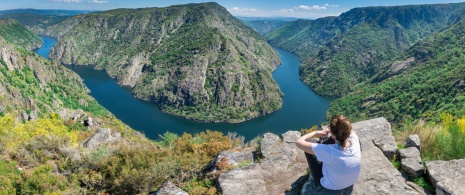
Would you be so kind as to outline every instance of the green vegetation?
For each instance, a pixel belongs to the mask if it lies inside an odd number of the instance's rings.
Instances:
[[[51,53],[51,57],[65,64],[79,64],[83,65],[94,64],[99,69],[103,69],[111,76],[116,78],[120,84],[130,86],[137,98],[155,102],[162,111],[198,121],[209,122],[239,122],[273,112],[280,108],[282,104],[280,89],[270,74],[280,64],[278,54],[266,42],[262,37],[230,14],[227,10],[216,3],[203,3],[172,6],[164,8],[120,9],[75,16],[66,20],[59,24],[48,29],[52,35],[61,36]]]
[[[271,19],[265,18],[243,18],[239,17],[243,23],[262,35],[263,35],[276,28],[290,21],[292,20],[290,19],[283,19],[279,18],[275,19],[269,18]]]
[[[412,122],[404,124],[402,129],[398,130],[396,133],[396,137],[398,141],[403,142],[408,135],[418,134],[422,142],[421,155],[423,161],[438,160],[448,160],[465,158],[465,149],[463,146],[465,143],[465,117],[459,118],[455,118],[450,114],[441,114],[441,121],[437,123]]]
[[[210,163],[219,151],[239,146],[240,141],[228,137],[219,132],[207,131],[195,135],[185,134],[180,136],[170,133],[165,133],[158,142],[151,141],[128,127],[109,113],[88,95],[88,91],[77,75],[60,65],[44,59],[18,45],[9,44],[0,36],[0,43],[10,56],[5,59],[17,59],[13,62],[0,60],[0,99],[1,103],[0,130],[0,194],[139,194],[157,190],[167,178],[192,194],[217,194],[212,180],[201,177],[203,168]],[[121,134],[121,141],[104,144],[92,149],[84,147],[83,143],[93,135],[100,128],[108,128]],[[80,120],[64,119],[53,111],[59,111],[63,108],[74,110],[81,109],[85,111],[85,115],[94,117],[100,124],[96,127],[85,127]]]
[[[7,42],[18,45],[28,50],[31,50],[37,48],[42,44],[42,40],[36,35],[30,31],[24,26],[13,20],[9,19],[0,19],[0,37],[3,37]]]
[[[457,19],[465,5],[461,4],[378,7],[355,8],[337,17],[325,18],[309,21],[300,20],[286,24],[268,33],[266,37],[272,45],[294,52],[301,58],[302,64],[300,71],[302,80],[318,93],[327,96],[343,96],[354,90],[356,85],[387,69],[390,65],[390,61],[420,40],[445,28]]]
[[[121,133],[124,141],[110,145],[104,145],[93,150],[89,150],[78,145],[90,136],[89,132],[71,129],[56,115],[52,114],[43,118],[23,123],[17,122],[11,114],[0,117],[0,151],[2,155],[0,162],[0,192],[8,194],[13,193],[21,194],[68,193],[77,194],[85,192],[90,193],[130,194],[145,193],[156,190],[167,178],[191,194],[216,194],[213,180],[201,178],[202,170],[216,155],[220,151],[235,147],[235,142],[219,132],[207,131],[195,135],[185,134],[181,136],[164,136],[159,142],[171,143],[171,146],[163,146],[132,133],[127,127],[119,128],[121,122],[106,118],[105,124]]]
[[[33,113],[38,116],[45,115],[53,111],[57,111],[62,108],[67,108],[76,110],[81,109],[89,112],[96,116],[104,116],[109,113],[91,97],[88,94],[88,90],[76,74],[58,64],[53,63],[38,56],[37,54],[27,51],[20,47],[16,47],[7,43],[0,37],[0,42],[11,54],[16,60],[16,64],[7,65],[6,62],[0,59],[0,83],[3,88],[9,92],[0,95],[0,102],[2,102],[0,109],[3,113],[15,113],[19,118],[23,113],[30,115]]]
[[[437,122],[441,120],[439,116],[443,113],[449,113],[456,117],[465,116],[465,93],[463,89],[465,84],[462,76],[465,72],[465,50],[464,46],[465,24],[465,20],[461,20],[443,31],[422,41],[411,48],[401,56],[401,62],[408,58],[415,57],[415,61],[409,66],[404,67],[401,71],[395,72],[386,71],[381,73],[370,80],[355,87],[353,92],[346,96],[332,102],[327,115],[330,116],[339,113],[343,113],[356,121],[376,117],[384,117],[395,124],[399,124],[406,120],[422,119],[435,121]],[[384,75],[392,75],[389,77],[384,79]]]

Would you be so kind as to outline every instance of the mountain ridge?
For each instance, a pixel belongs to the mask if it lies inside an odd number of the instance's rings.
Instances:
[[[421,39],[448,26],[459,18],[465,7],[464,3],[451,4],[418,5],[383,7],[377,7],[355,8],[335,18],[326,18],[327,22],[323,23],[322,19],[311,21],[298,21],[289,23],[274,30],[265,35],[270,44],[296,53],[302,59],[301,79],[315,91],[319,94],[327,96],[343,96],[353,90],[355,85],[366,80],[387,68],[390,64],[386,63]],[[324,24],[317,29],[316,24]]]
[[[63,63],[80,65],[95,64],[97,69],[103,69],[120,84],[130,86],[136,97],[154,102],[159,105],[162,111],[194,120],[206,122],[239,122],[273,112],[282,106],[282,93],[270,73],[281,63],[277,52],[271,48],[261,36],[246,26],[217,3],[204,3],[172,6],[164,8],[120,9],[75,16],[49,29],[47,34],[58,37],[58,41],[51,52],[50,57]]]

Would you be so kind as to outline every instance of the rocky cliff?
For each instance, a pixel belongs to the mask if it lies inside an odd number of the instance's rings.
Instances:
[[[65,64],[94,65],[99,69],[104,69],[111,76],[116,78],[120,84],[131,87],[136,97],[157,103],[162,111],[200,121],[210,122],[215,121],[239,122],[275,111],[282,106],[281,91],[270,74],[280,63],[279,56],[260,35],[243,24],[227,12],[227,10],[215,3],[205,3],[174,6],[165,8],[121,9],[75,16],[49,29],[49,34],[60,38],[51,52],[50,57]]]
[[[15,31],[14,38],[12,34],[6,36],[0,33],[0,113],[4,114],[10,113],[23,120],[36,119],[41,116],[66,108],[73,109],[84,109],[84,110],[102,114],[107,112],[92,98],[88,95],[89,91],[77,74],[56,63],[47,60],[26,49],[32,47],[29,43],[37,43],[29,39],[29,35],[40,40],[39,38],[19,23],[9,20],[0,20],[0,28],[7,32]],[[19,43],[13,45],[11,42]],[[11,39],[15,41],[6,41]]]
[[[315,193],[316,185],[311,175],[307,175],[308,166],[303,152],[295,147],[295,142],[301,135],[299,131],[290,131],[282,134],[282,138],[269,132],[263,136],[262,143],[258,151],[245,149],[241,151],[234,150],[223,151],[213,163],[220,164],[229,163],[233,169],[220,174],[218,181],[218,188],[225,194],[300,194],[309,195]],[[362,160],[360,176],[351,194],[425,194],[426,190],[406,180],[390,161],[398,152],[397,145],[392,135],[390,123],[383,117],[354,123],[352,127],[360,138],[362,149]],[[455,179],[463,178],[465,173],[461,167],[463,160],[449,161],[434,161],[426,164],[429,168],[428,173],[438,193],[453,194],[464,191],[464,187],[456,184]],[[263,154],[262,158],[257,158],[256,152]],[[451,166],[450,170],[445,171],[447,165]],[[250,162],[245,166],[240,166],[244,162]],[[208,169],[213,172],[222,170]],[[456,174],[451,174],[454,169]],[[446,181],[454,181],[453,183]]]

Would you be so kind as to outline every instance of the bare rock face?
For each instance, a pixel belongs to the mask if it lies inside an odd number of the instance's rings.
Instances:
[[[413,134],[415,135],[411,135],[407,138],[406,145],[407,149],[409,147],[415,147],[419,150],[421,150],[420,138],[419,137],[417,134]]]
[[[182,190],[176,186],[171,182],[169,181],[165,181],[161,188],[153,195],[188,195],[188,193]]]
[[[276,134],[266,133],[262,141],[261,150],[264,157],[260,162],[247,167],[234,169],[228,172],[221,174],[218,180],[218,187],[223,194],[242,194],[246,195],[253,194],[259,195],[264,194],[298,194],[298,189],[305,177],[306,171],[308,167],[303,152],[298,149],[295,145],[296,139],[292,141],[287,134],[282,136],[289,142],[283,142]],[[293,132],[289,134],[299,135],[293,137],[297,138],[300,137],[300,132]]]
[[[391,127],[388,121],[384,118],[377,118],[371,120],[363,121],[351,124],[353,129],[357,134],[362,144],[362,153],[361,172],[351,194],[364,194],[368,195],[375,194],[422,194],[406,184],[406,180],[402,176],[398,169],[397,171],[388,159],[386,154],[392,154],[397,148],[394,151],[393,147],[386,147],[395,145],[395,141],[392,136]],[[314,194],[316,186],[312,178],[308,181],[302,189],[301,194]],[[382,149],[388,150],[384,152]]]
[[[410,175],[417,177],[421,177],[423,175],[424,171],[424,167],[422,163],[420,155],[420,151],[415,147],[409,147],[411,148],[402,149],[399,151],[401,159],[401,166],[404,171]]]
[[[110,143],[115,142],[119,142],[121,139],[121,134],[117,132],[112,132],[110,129],[106,128],[99,128],[96,133],[89,138],[84,142],[84,146],[90,149],[94,149],[98,146],[102,144]]]
[[[224,122],[237,123],[276,111],[282,106],[282,93],[272,76],[272,72],[280,63],[279,54],[257,33],[246,26],[217,3],[194,4],[173,6],[165,8],[151,8],[135,9],[130,12],[92,13],[69,19],[51,27],[46,33],[59,37],[58,42],[51,51],[50,58],[65,64],[92,65],[99,69],[103,69],[121,85],[130,86],[135,97],[156,103],[162,111],[190,119],[205,122]]]
[[[392,159],[395,154],[397,154],[397,145],[394,138],[392,134],[391,127],[390,123],[384,118],[370,119],[372,120],[363,121],[352,124],[352,127],[356,132],[361,142],[362,150],[367,149],[374,147],[380,148],[387,158]]]
[[[461,194],[465,194],[465,185],[463,185],[465,178],[465,159],[459,159],[461,160],[441,161],[434,161],[426,163],[427,171],[430,179],[432,183],[436,189],[436,194],[440,195]]]
[[[247,148],[240,150],[234,149],[220,152],[216,158],[216,159],[211,162],[207,167],[205,173],[207,177],[217,174],[219,174],[219,171],[224,168],[233,167],[240,165],[242,163],[246,164],[247,163],[252,163],[256,161],[256,152],[255,148]]]
[[[283,141],[276,135],[269,133],[265,134],[262,140],[261,148],[261,152],[264,158],[250,166],[242,168],[237,168],[220,175],[218,181],[218,187],[223,194],[310,194],[314,194],[316,186],[311,176],[307,176],[307,172],[308,166],[303,152],[296,148],[295,141],[301,136],[299,132],[291,131],[282,135]],[[360,176],[351,194],[403,194],[412,195],[425,193],[417,191],[412,187],[406,183],[400,172],[396,170],[386,156],[382,149],[392,152],[397,151],[389,147],[383,147],[383,145],[396,145],[391,132],[391,127],[388,121],[384,117],[351,124],[362,142],[362,163]],[[301,187],[306,177],[310,177],[307,183]]]

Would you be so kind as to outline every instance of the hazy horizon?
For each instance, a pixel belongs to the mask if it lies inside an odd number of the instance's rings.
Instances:
[[[367,2],[358,0],[349,2],[333,0],[322,0],[306,1],[296,0],[292,1],[270,0],[238,0],[234,1],[222,0],[213,1],[191,0],[152,1],[138,0],[129,1],[121,0],[0,0],[0,10],[25,9],[73,10],[92,11],[102,11],[121,8],[135,8],[158,7],[165,7],[173,5],[208,2],[216,2],[226,8],[233,16],[247,17],[274,18],[274,17],[297,18],[304,18],[311,19],[329,16],[337,16],[353,8],[359,7],[378,6],[416,5],[425,4],[440,4],[464,2],[461,0],[429,0],[425,1],[415,0],[398,0],[386,1],[376,0]]]

